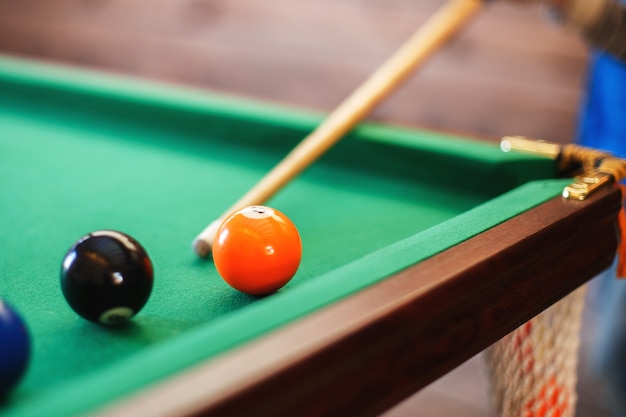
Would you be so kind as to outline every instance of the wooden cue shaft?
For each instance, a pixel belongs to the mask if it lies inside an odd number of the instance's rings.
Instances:
[[[450,0],[438,10],[385,62],[359,87],[349,96],[310,134],[270,171],[251,189],[219,218],[213,222],[200,233],[193,242],[193,248],[198,255],[204,257],[211,252],[214,236],[220,224],[228,214],[250,205],[262,204],[322,155],[350,130],[403,81],[411,74],[414,69],[439,48],[465,24],[482,6],[482,0]]]

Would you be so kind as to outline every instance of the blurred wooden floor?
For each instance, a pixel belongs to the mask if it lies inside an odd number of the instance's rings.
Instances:
[[[207,89],[269,100],[326,112],[331,110],[397,48],[443,1],[433,0],[0,0],[0,52],[147,77]],[[570,142],[575,134],[576,117],[584,81],[587,50],[582,41],[547,22],[535,8],[522,8],[506,4],[492,4],[373,114],[372,119],[445,130],[496,140],[503,135],[519,134],[563,142]],[[481,361],[479,356],[386,414],[385,417],[422,416],[447,416],[470,417],[491,415]],[[578,416],[603,416],[583,387]]]
[[[120,0],[0,0],[0,52],[50,59],[90,67],[102,68],[325,111],[331,110],[397,48],[443,1],[437,0]],[[432,59],[399,91],[371,116],[376,119],[495,138],[509,134],[519,134],[563,142],[572,140],[585,65],[586,48],[577,38],[547,22],[534,7],[495,4],[480,14],[467,29]]]

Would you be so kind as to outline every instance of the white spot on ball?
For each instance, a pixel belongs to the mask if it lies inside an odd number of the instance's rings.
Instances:
[[[99,321],[103,324],[111,325],[115,324],[119,324],[127,322],[130,318],[134,316],[135,312],[131,309],[127,307],[116,307],[106,311],[99,316]]]
[[[270,217],[274,216],[274,210],[268,207],[264,206],[251,206],[241,210],[241,214],[248,218],[255,219],[261,219]]]

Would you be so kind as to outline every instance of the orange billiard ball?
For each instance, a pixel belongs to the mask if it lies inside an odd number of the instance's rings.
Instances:
[[[212,251],[213,259],[218,273],[232,287],[242,292],[253,295],[263,295],[275,292],[289,282],[298,269],[302,254],[302,245],[298,230],[289,218],[277,210],[266,206],[250,206],[236,212],[227,217],[217,230]]]

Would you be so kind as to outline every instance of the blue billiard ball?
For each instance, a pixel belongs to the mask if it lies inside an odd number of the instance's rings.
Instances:
[[[10,390],[18,384],[25,372],[30,358],[31,348],[31,344],[29,335],[26,327],[23,321],[17,313],[6,303],[0,300],[0,396],[5,395]]]

